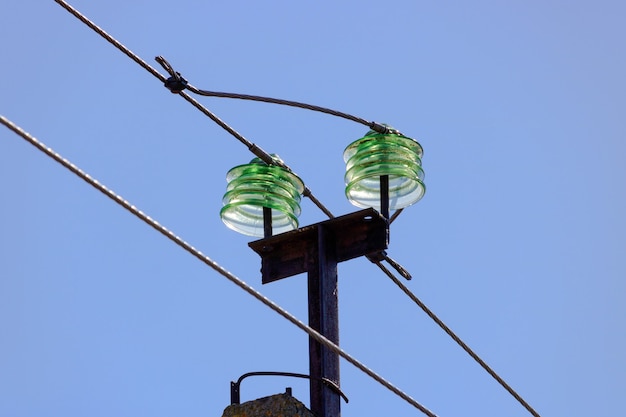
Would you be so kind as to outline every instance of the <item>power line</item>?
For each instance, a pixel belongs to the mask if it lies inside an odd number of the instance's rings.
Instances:
[[[164,83],[168,80],[161,74],[120,42],[110,35],[104,30],[63,0],[54,0],[63,8],[93,30],[126,55],[157,78]],[[194,99],[182,91],[178,94],[229,133],[243,144],[255,155],[265,162],[269,164],[279,165],[288,170],[293,172],[291,168],[283,162],[275,160],[271,155],[255,144],[251,142]],[[333,218],[334,216],[313,194],[306,184],[303,195],[308,198],[329,217]]]
[[[398,285],[403,292],[408,296],[483,368],[525,408],[535,417],[541,417],[538,413],[455,334],[379,261],[384,259],[405,278],[410,279],[410,274],[396,262],[384,254],[380,259],[373,258],[369,259],[375,264]],[[194,99],[185,93],[183,87],[190,87],[188,83],[177,73],[163,57],[156,57],[157,61],[165,68],[175,81],[181,83],[178,91],[170,90],[177,93],[245,145],[249,150],[268,164],[275,164],[292,171],[284,162],[273,159],[270,155],[255,144],[250,142]],[[370,122],[352,115],[321,107],[292,101],[256,96],[228,93],[220,93],[201,90],[191,86],[190,90],[202,95],[253,100],[293,106],[326,113],[352,120],[369,126],[376,131],[387,132],[387,128],[374,122]],[[60,5],[115,46],[132,59],[162,81],[167,86],[171,80],[164,77],[131,51],[63,0],[54,0]],[[318,200],[313,195],[306,185],[303,195],[307,197],[329,217],[334,218],[333,214]],[[390,222],[394,220],[402,212],[399,210],[391,217]]]
[[[89,19],[67,3],[61,0],[55,0],[59,5],[97,33],[138,64],[163,82],[167,81],[165,77],[126,47]]]
[[[196,94],[209,97],[229,98],[262,102],[295,107],[327,114],[353,121],[369,127],[379,133],[386,133],[396,130],[375,122],[371,122],[357,116],[331,109],[315,105],[294,101],[254,95],[211,91],[200,89],[190,84],[182,77],[180,73],[176,72],[166,59],[161,56],[156,56],[156,61],[170,74],[171,78],[164,83],[173,93],[179,93],[186,89]]]
[[[535,417],[542,417],[512,388],[487,364],[464,342],[435,314],[416,296],[412,293],[406,285],[398,279],[381,263],[376,263],[396,285],[413,301],[442,329],[491,376],[503,387],[528,411]]]
[[[315,330],[308,326],[271,300],[194,247],[170,230],[153,219],[135,206],[88,174],[71,162],[0,114],[0,122],[15,133],[96,189],[183,249],[245,291],[259,301],[305,332],[319,343],[324,345],[370,377],[419,410],[429,417],[437,417],[435,414],[408,395],[343,350],[337,345]]]

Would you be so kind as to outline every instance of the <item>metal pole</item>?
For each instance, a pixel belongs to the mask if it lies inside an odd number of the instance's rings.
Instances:
[[[264,232],[264,238],[266,238],[271,237],[273,232],[272,227],[272,209],[264,206],[263,209]]]
[[[308,265],[308,287],[309,325],[333,342],[339,345],[337,259],[332,233],[325,227],[318,227],[318,233],[317,246],[309,258],[314,265]],[[310,392],[310,399],[311,411],[318,417],[340,417],[340,395],[321,382],[324,377],[339,385],[339,356],[313,339],[309,338]]]
[[[380,196],[381,214],[387,221],[390,217],[389,212],[389,175],[383,175],[379,177],[380,187]]]
[[[265,284],[306,272],[308,276],[308,291],[309,325],[335,344],[339,345],[338,313],[338,285],[337,267],[338,263],[362,256],[371,256],[382,253],[388,247],[389,229],[389,220],[372,208],[353,213],[249,243],[250,247],[262,257],[262,283]],[[340,417],[340,398],[339,355],[309,337],[310,391],[310,410],[318,417]]]

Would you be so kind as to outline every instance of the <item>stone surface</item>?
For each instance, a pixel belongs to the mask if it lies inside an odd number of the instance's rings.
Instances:
[[[293,397],[287,394],[279,394],[261,398],[241,404],[234,404],[227,407],[224,411],[222,417],[314,417],[314,414],[299,401]]]

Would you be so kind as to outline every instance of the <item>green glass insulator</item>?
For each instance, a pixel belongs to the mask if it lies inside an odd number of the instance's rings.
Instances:
[[[223,198],[223,207],[220,212],[220,217],[227,227],[246,235],[260,237],[264,236],[264,223],[263,212],[264,207],[271,209],[271,221],[273,234],[277,234],[298,228],[298,217],[301,211],[300,206],[301,195],[304,190],[304,185],[300,178],[286,169],[276,165],[268,165],[258,158],[254,158],[250,163],[232,168],[227,174],[227,190]]]
[[[380,133],[370,130],[364,137],[353,142],[345,150],[343,156],[346,163],[346,171],[345,178],[346,188],[345,192],[348,199],[353,205],[360,207],[372,207],[380,209],[381,205],[380,197],[381,193],[380,182],[380,177],[386,175],[389,179],[389,209],[395,210],[414,204],[422,198],[425,192],[424,175],[421,165],[421,159],[423,152],[421,145],[416,141],[392,130],[392,133]]]

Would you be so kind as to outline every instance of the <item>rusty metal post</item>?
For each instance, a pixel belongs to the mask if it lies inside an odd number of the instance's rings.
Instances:
[[[339,341],[338,316],[338,286],[337,267],[338,263],[362,256],[376,256],[387,248],[389,235],[389,221],[375,210],[370,208],[291,231],[249,243],[250,247],[262,257],[262,283],[265,284],[305,272],[308,274],[309,325],[337,345]],[[326,379],[339,387],[339,355],[309,337],[310,394],[311,402],[310,408],[317,417],[340,417],[340,405],[341,391],[321,382]]]
[[[388,220],[390,219],[389,210],[389,175],[383,175],[379,177],[380,189],[380,202],[381,208],[380,212],[383,217]]]
[[[318,233],[317,246],[309,253],[310,264],[308,268],[308,294],[309,326],[316,330],[334,343],[339,345],[338,298],[337,260],[332,232],[325,227],[321,226],[316,229]],[[340,380],[339,361],[339,356],[312,338],[309,338],[310,405],[312,413],[320,417],[340,417],[340,397],[338,393],[322,382],[322,377],[338,384]]]

